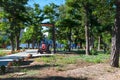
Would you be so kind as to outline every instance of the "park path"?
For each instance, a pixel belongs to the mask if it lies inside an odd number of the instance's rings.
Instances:
[[[21,58],[24,58],[28,56],[28,54],[32,54],[32,57],[36,57],[45,56],[50,56],[54,54],[37,54],[37,49],[28,49],[23,52],[21,52],[14,54],[8,55],[0,57],[0,67],[1,65],[5,65],[5,67],[8,63],[9,62],[14,61],[12,60],[17,60]]]

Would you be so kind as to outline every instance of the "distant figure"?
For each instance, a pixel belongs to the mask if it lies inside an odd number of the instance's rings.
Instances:
[[[47,47],[45,43],[43,41],[42,46],[42,48],[41,48],[43,51],[46,50]]]
[[[78,43],[77,46],[78,49],[80,49],[80,43]]]
[[[52,53],[51,52],[49,48],[50,48],[50,44],[48,44],[46,48],[46,52],[48,53]]]
[[[38,49],[37,53],[41,53],[41,54],[45,51],[47,47],[45,43],[43,41],[42,44],[41,48]]]
[[[46,45],[43,41],[42,44],[41,48],[38,49],[37,53],[39,53],[43,54],[43,52],[51,53],[50,52],[52,51],[49,50],[50,44]]]

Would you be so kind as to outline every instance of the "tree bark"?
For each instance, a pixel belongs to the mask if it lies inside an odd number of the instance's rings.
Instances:
[[[33,38],[32,44],[32,48],[33,50],[35,46],[35,42]]]
[[[113,29],[112,39],[112,43],[111,54],[111,61],[110,65],[113,67],[119,67],[119,60],[120,46],[120,0],[116,0],[116,12],[115,21],[115,25]]]
[[[55,32],[55,26],[53,24],[53,28],[51,29],[53,29],[52,34],[53,34],[52,38],[53,42],[53,49],[55,54],[56,52],[56,45]]]
[[[12,53],[14,50],[15,52],[14,41],[13,37],[10,37],[11,49]]]
[[[99,36],[98,39],[98,51],[100,51],[100,47],[101,41],[101,36]]]
[[[89,28],[88,15],[88,6],[86,5],[84,5],[85,13],[85,31],[86,43],[86,55],[90,55],[90,51],[89,40]]]
[[[20,50],[19,43],[20,45],[19,41],[20,43],[19,38],[21,36],[17,35],[16,35],[16,50]]]
[[[91,51],[94,47],[94,37],[92,35],[90,38],[90,43],[89,47],[90,45],[90,49]]]
[[[40,46],[40,42],[37,43],[37,47],[39,50]]]
[[[86,43],[86,55],[90,55],[89,42],[89,34],[88,27],[89,26],[85,25],[85,31]]]
[[[72,28],[70,28],[69,32],[69,36],[68,36],[70,44],[69,42],[69,51],[71,51],[71,41],[73,40],[71,40]]]
[[[30,42],[29,41],[27,42],[28,44],[27,48],[29,49],[30,47]]]
[[[15,34],[16,46],[16,50],[20,50],[20,39],[19,41],[20,37],[20,32],[21,30],[19,25],[17,25],[15,30]]]

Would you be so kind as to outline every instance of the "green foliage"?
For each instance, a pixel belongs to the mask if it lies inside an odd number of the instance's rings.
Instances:
[[[28,41],[30,42],[32,37],[33,31],[34,30],[30,27],[28,28],[26,28],[26,32],[24,32],[22,38],[22,42],[24,43]]]
[[[90,54],[91,53],[93,55],[97,55],[98,54],[97,50],[91,50]]]
[[[96,48],[98,45],[98,36],[101,36],[102,41],[101,46],[107,53],[111,53],[109,52],[111,44],[111,33],[112,27],[114,24],[115,10],[116,8],[114,4],[114,1],[110,0],[109,1],[107,0],[106,1],[102,0],[86,0],[88,1],[80,0],[66,0],[65,4],[60,6],[60,7],[57,5],[53,3],[50,4],[45,6],[43,10],[41,10],[39,5],[38,4],[34,4],[34,7],[27,7],[25,6],[28,0],[10,0],[4,1],[6,0],[1,0],[0,5],[0,6],[2,10],[0,13],[0,19],[6,19],[6,21],[0,22],[0,30],[1,30],[0,34],[4,34],[8,36],[9,39],[5,40],[1,39],[4,37],[0,37],[0,45],[1,47],[2,43],[9,43],[9,41],[10,39],[14,46],[15,38],[19,37],[20,33],[20,30],[27,26],[28,27],[25,33],[24,33],[21,41],[31,43],[29,42],[34,42],[39,43],[42,38],[44,37],[42,33],[42,29],[40,24],[41,24],[43,20],[48,19],[49,19],[49,23],[51,23],[55,24],[56,30],[56,40],[57,40],[61,43],[65,44],[66,46],[64,47],[68,48],[70,46],[67,44],[69,40],[70,41],[74,43],[82,42],[82,44],[85,44],[85,35],[85,31],[84,25],[88,26],[88,30],[86,30],[90,32],[88,36],[89,38],[92,37],[94,38],[94,47]],[[50,33],[49,35],[49,39],[52,39],[52,34],[51,34],[53,30],[52,28],[48,28]],[[95,55],[99,53],[95,50],[91,50],[91,52],[94,56]],[[99,62],[100,60],[101,59],[97,59],[96,62]],[[49,62],[49,60],[45,59],[46,62]],[[53,60],[55,59],[53,58],[52,58]],[[23,25],[25,24],[26,26]],[[17,38],[16,41],[17,43]],[[18,41],[19,43],[19,38]]]
[[[50,4],[45,6],[43,10],[44,14],[46,15],[45,19],[49,19],[50,21],[50,23],[55,23],[56,19],[57,21],[58,13],[58,5],[54,4],[55,3],[50,3]]]
[[[80,58],[85,61],[93,63],[102,63],[106,61],[107,60],[109,60],[110,55],[106,54],[100,54],[100,53],[97,55],[81,55]]]
[[[50,20],[46,23],[50,23],[55,24],[57,20],[58,20],[59,15],[59,11],[58,10],[59,6],[53,3],[51,3],[49,4],[45,6],[44,6],[43,10],[44,16],[45,14],[44,19]],[[52,35],[53,31],[53,28],[49,27],[47,31],[49,32],[48,39],[52,39],[53,33]],[[57,25],[55,25],[55,26],[56,26]]]
[[[27,24],[26,28],[26,32],[24,32],[22,38],[22,42],[26,43],[30,43],[34,41],[39,42],[40,42],[41,38],[42,40],[43,35],[42,30],[42,26],[40,25],[42,22],[44,18],[43,15],[44,17],[43,12],[40,8],[39,4],[34,4],[34,5],[33,9],[32,7],[26,7],[27,11],[27,16],[26,14],[27,18],[27,23],[25,24]]]
[[[24,0],[18,1],[20,0],[13,0],[15,1],[8,0],[6,1],[2,0],[0,4],[1,9],[2,9],[4,14],[3,15],[5,16],[1,16],[3,17],[1,18],[6,20],[1,22],[3,24],[5,23],[5,25],[1,25],[3,27],[0,27],[6,34],[9,38],[11,41],[12,51],[14,51],[14,42],[15,44],[14,40],[16,40],[16,48],[18,51],[19,47],[19,43],[20,33],[21,29],[25,28],[23,27],[23,23],[26,21],[24,13],[25,15],[26,11],[25,6],[26,5],[28,0]]]
[[[25,68],[26,69],[21,69],[20,72],[27,72],[29,70]]]
[[[65,44],[64,47],[66,49],[70,48],[69,47],[69,44]]]

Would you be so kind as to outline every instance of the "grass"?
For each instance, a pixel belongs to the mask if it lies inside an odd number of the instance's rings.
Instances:
[[[0,56],[6,56],[4,55],[15,54],[19,52],[20,51],[14,51],[11,53],[11,51],[5,51],[1,49],[0,50]]]
[[[52,65],[55,66],[56,66],[56,70],[59,71],[65,71],[66,69],[65,65],[66,66],[69,64],[79,64],[83,65],[83,64],[80,63],[83,62],[84,62],[84,65],[87,64],[86,65],[89,63],[94,63],[95,64],[100,63],[104,63],[108,61],[110,57],[110,55],[108,54],[101,54],[101,53],[97,55],[92,55],[78,54],[77,55],[71,54],[73,55],[69,54],[56,54],[53,56],[48,57],[44,57],[36,58],[35,61],[39,62],[43,62],[44,64],[48,64],[52,66]]]
[[[96,63],[103,63],[107,61],[108,59],[109,61],[110,55],[108,54],[100,54],[96,55],[80,55],[80,59],[81,59],[87,62]]]
[[[109,59],[110,55],[109,54],[105,54],[91,55],[83,55],[85,54],[73,55],[69,56],[66,54],[62,55],[56,55],[48,57],[45,57],[37,58],[34,60],[38,62],[43,61],[46,65],[46,63],[53,64],[53,63],[56,64],[60,65],[65,64],[76,64],[78,60],[82,60],[87,62],[96,63],[101,63],[105,62]]]
[[[34,60],[38,62],[42,61],[46,64],[52,64],[57,65],[70,64],[75,64],[77,60],[75,57],[74,59],[71,55],[70,57],[66,55],[53,55],[55,56],[45,57],[37,58]]]
[[[8,54],[7,53],[3,51],[0,51],[0,56],[4,56]]]
[[[21,69],[20,72],[27,72],[29,70],[25,69]]]

